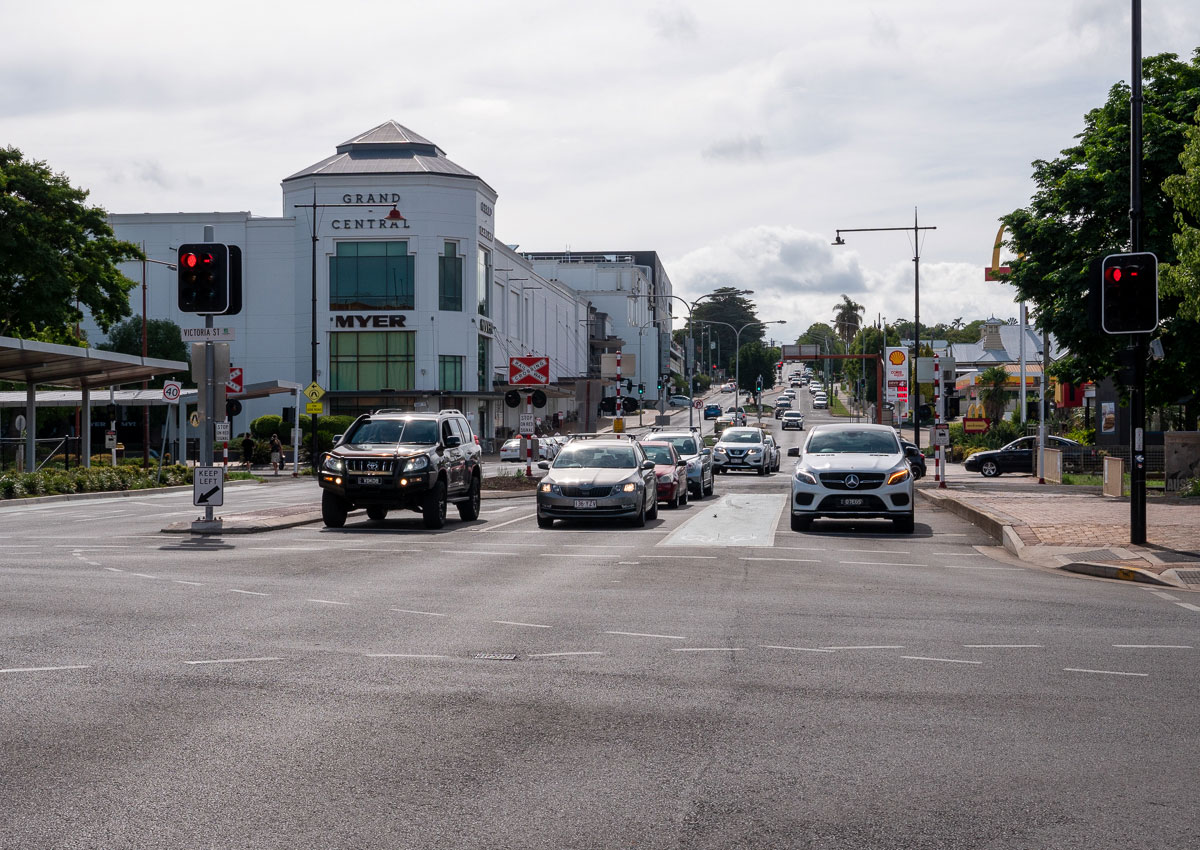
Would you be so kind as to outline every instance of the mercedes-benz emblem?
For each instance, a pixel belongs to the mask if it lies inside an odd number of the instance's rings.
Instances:
[[[844,482],[845,486],[849,489],[856,489],[860,484],[860,478],[854,474],[845,475]]]

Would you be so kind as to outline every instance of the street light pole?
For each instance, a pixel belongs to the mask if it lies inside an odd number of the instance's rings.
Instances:
[[[913,400],[914,444],[920,445],[919,437],[920,431],[919,418],[920,396],[919,386],[916,382],[916,358],[919,354],[920,343],[919,296],[920,231],[936,230],[936,226],[919,226],[916,207],[914,209],[914,222],[912,227],[858,228],[841,228],[836,230],[834,245],[844,245],[845,241],[840,234],[847,232],[856,232],[911,231],[913,240],[914,284],[914,324],[915,352],[912,367],[912,379],[910,383],[912,391],[910,396]]]
[[[725,326],[735,331],[735,391],[734,395],[735,419],[738,406],[738,399],[741,391],[740,384],[740,333],[747,328],[754,326],[760,326],[764,327],[771,324],[786,324],[786,320],[753,321],[745,324],[740,327],[736,327],[729,323],[715,320],[696,320],[703,324],[717,324]],[[761,398],[758,405],[761,413]]]

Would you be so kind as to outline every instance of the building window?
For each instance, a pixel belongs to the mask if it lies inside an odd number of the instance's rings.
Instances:
[[[478,391],[485,392],[489,390],[488,379],[490,372],[489,356],[491,338],[481,335],[478,338],[477,373]]]
[[[463,268],[462,263],[462,257],[457,255],[457,245],[452,242],[446,242],[443,255],[439,257],[439,310],[446,311],[462,311]]]
[[[464,358],[460,356],[439,355],[439,382],[438,386],[439,390],[461,391],[463,387],[463,364]]]
[[[490,316],[491,291],[492,287],[492,269],[490,251],[480,245],[478,249],[477,278],[476,286],[479,294],[478,313],[482,316]]]
[[[373,391],[387,388],[399,391],[414,389],[415,331],[398,332],[340,332],[330,334],[330,391]]]
[[[373,241],[369,242],[337,242],[336,255],[330,258],[330,310],[415,310],[414,289],[414,256],[408,254],[406,241]]]

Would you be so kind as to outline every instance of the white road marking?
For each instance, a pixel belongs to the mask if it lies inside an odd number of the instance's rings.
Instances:
[[[774,557],[739,557],[738,561],[768,561],[798,563],[821,563],[819,559],[782,558]]]
[[[481,555],[502,557],[515,555],[515,553],[508,551],[472,550],[438,550],[444,554],[475,555]]]
[[[999,567],[975,566],[943,565],[944,569],[964,570],[985,571],[1020,571],[1024,568],[1010,567]]]
[[[678,554],[647,554],[639,556],[644,559],[676,559],[699,560],[716,560],[721,558],[718,556],[713,556],[693,555],[680,553]]]
[[[1200,607],[1194,604],[1182,602],[1176,602],[1177,605],[1186,609],[1197,612],[1200,612]]]
[[[174,583],[178,583],[186,585],[197,586],[201,586],[205,583],[190,581],[178,580],[174,580]]]
[[[550,625],[536,624],[522,622],[510,621],[494,620],[491,622],[498,624],[510,625],[522,627],[541,628],[545,629],[552,628]]]
[[[373,553],[390,554],[413,553],[418,553],[424,551],[420,549],[388,549],[370,548],[348,547],[342,551],[366,552]],[[305,552],[310,550],[306,547]]]
[[[23,668],[10,668],[0,669],[0,673],[10,673],[35,672],[69,670],[82,669],[90,669],[90,665],[72,665],[68,666],[33,667]]]
[[[907,555],[912,554],[911,551],[901,550],[888,550],[868,549],[864,550],[854,549],[839,549],[838,551],[847,553],[866,554],[878,555],[881,554],[902,554]]]
[[[868,562],[846,561],[840,561],[839,563],[843,565],[879,565],[886,566],[909,567],[926,567],[929,565],[923,564],[900,563],[894,562]]]
[[[638,565],[641,563],[638,561],[619,561],[617,565]]]
[[[744,651],[744,649],[735,647],[714,647],[710,648],[676,648],[669,650],[675,652],[737,652]]]
[[[826,551],[826,549],[822,547],[797,547],[775,546],[775,550],[794,551],[813,551],[817,552]]]
[[[279,547],[245,547],[252,551],[274,551],[297,552],[304,552],[327,551],[336,549],[340,550],[341,547],[331,546],[308,546],[286,547],[281,546]]]
[[[367,653],[364,657],[377,658],[447,658],[450,656],[434,654],[394,653]]]
[[[939,662],[980,665],[984,662],[973,660],[952,659],[931,657],[911,656],[901,656],[901,658],[911,660],[934,661]]]
[[[595,651],[576,651],[572,652],[561,652],[545,653],[529,654],[527,658],[561,657],[574,656],[604,655],[604,652]]]
[[[1178,600],[1178,597],[1162,591],[1154,590],[1150,590],[1149,592],[1154,595],[1160,598],[1172,601]]]
[[[822,648],[832,651],[849,650],[864,650],[887,649],[901,649],[906,648],[902,645],[865,645],[861,646],[830,646]]]
[[[800,647],[776,645],[759,645],[759,648],[776,649],[783,650],[807,652],[826,653],[833,653],[834,649]]]
[[[579,558],[594,558],[602,556],[601,553],[593,552],[547,552],[539,553],[539,557],[556,557]]]
[[[1114,648],[1154,649],[1192,649],[1193,647],[1189,645],[1136,645],[1130,644],[1126,645],[1120,644],[1113,644]]]
[[[427,616],[442,617],[448,616],[448,614],[432,612],[407,609],[400,609],[392,608],[388,610],[396,612],[414,614]]]
[[[118,549],[133,548],[128,545],[112,545],[88,544],[84,545],[72,544],[59,544],[53,548],[70,548],[76,551],[90,550],[95,549]]]
[[[638,547],[631,545],[607,545],[603,548],[608,549],[633,549]],[[593,548],[596,544],[565,544],[565,548]],[[537,544],[528,544],[532,546]]]
[[[282,661],[282,657],[255,657],[251,658],[238,658],[216,659],[188,661],[182,663],[192,665],[204,665],[213,664],[236,663],[265,662],[272,661]]]
[[[1094,674],[1141,677],[1146,677],[1150,674],[1144,673],[1113,671],[1097,670],[1078,668],[1062,668],[1067,672],[1076,672]]]
[[[230,588],[228,591],[241,594],[261,596],[269,596],[269,593],[244,590],[234,588]]]
[[[536,516],[535,512],[504,522],[493,525],[489,523],[482,527],[469,529],[468,533],[481,533],[496,529],[532,518]]]
[[[1042,645],[1007,644],[1006,644],[963,644],[963,648],[1043,648]]]
[[[656,634],[627,632],[623,631],[606,631],[605,634],[641,637],[656,638],[676,640],[685,640],[686,636],[679,636]]]
[[[129,573],[129,575],[138,577],[142,577],[150,579],[156,579],[159,577],[152,575],[140,573]]]
[[[124,572],[124,570],[117,568],[107,567],[103,568],[108,571],[115,572]]]
[[[339,601],[326,600],[322,599],[310,599],[312,598],[306,600],[306,601],[323,604],[338,605],[350,605],[351,603]]]

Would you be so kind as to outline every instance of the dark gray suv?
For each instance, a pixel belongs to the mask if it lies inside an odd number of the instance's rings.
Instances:
[[[322,516],[326,527],[341,528],[349,511],[364,507],[370,520],[384,520],[389,510],[412,510],[422,514],[426,529],[440,529],[445,523],[448,503],[454,503],[463,521],[477,520],[480,511],[481,449],[466,417],[458,410],[444,410],[437,413],[421,413],[392,410],[380,410],[357,418],[331,451],[321,456],[319,482],[322,492]]]

